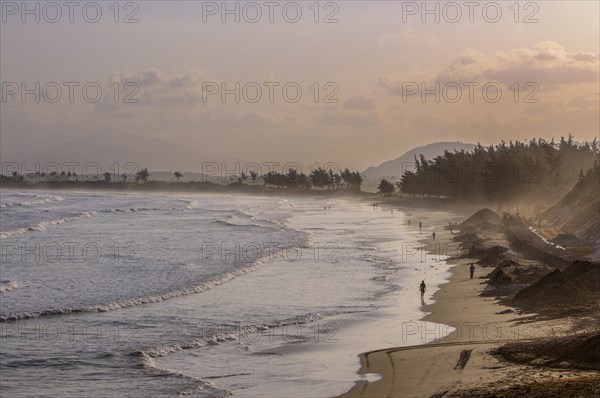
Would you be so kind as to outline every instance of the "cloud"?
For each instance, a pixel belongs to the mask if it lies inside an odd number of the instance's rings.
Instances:
[[[134,92],[134,88],[130,83],[134,83],[137,90],[134,97],[139,100],[139,106],[145,106],[167,108],[176,108],[196,106],[202,99],[202,90],[203,72],[199,69],[188,69],[180,73],[173,72],[167,73],[153,67],[137,72],[117,72],[112,74],[109,79],[110,83],[117,83],[123,97]],[[108,103],[99,108],[105,111],[111,108]]]
[[[205,112],[201,118],[200,124],[202,128],[220,131],[232,129],[247,130],[272,127],[273,123],[271,119],[258,113],[254,112],[238,113],[220,109],[217,109],[210,112]]]
[[[485,53],[472,49],[467,49],[456,56],[446,67],[432,71],[420,70],[399,81],[383,76],[378,78],[376,85],[391,94],[401,96],[403,93],[402,82],[424,82],[431,88],[437,81],[441,84],[452,82],[462,84],[468,82],[476,82],[482,84],[490,82],[497,82],[509,87],[517,82],[522,85],[528,82],[532,82],[547,89],[559,89],[568,85],[597,83],[600,70],[599,55],[594,53],[574,52],[568,51],[564,46],[552,41],[543,41],[530,48],[525,48],[489,53]]]
[[[599,112],[600,108],[600,95],[597,93],[587,93],[589,94],[584,94],[573,97],[565,106],[569,109],[573,109],[593,111]]]
[[[119,83],[135,82],[144,87],[152,87],[161,86],[164,88],[173,88],[173,89],[187,85],[192,86],[197,86],[201,82],[203,73],[201,69],[189,69],[181,73],[173,73],[168,75],[156,68],[152,67],[141,71],[132,73],[128,72],[115,72],[110,77],[110,82],[121,82]]]
[[[469,49],[455,58],[453,62],[434,77],[434,81],[445,82],[454,81],[458,82],[473,81],[496,81],[508,86],[516,82],[535,82],[542,86],[551,86],[584,83],[594,83],[598,81],[599,65],[598,54],[575,52],[568,52],[564,46],[552,41],[547,41],[536,44],[533,48],[526,48],[488,54]]]
[[[326,126],[341,126],[359,128],[379,126],[381,122],[376,114],[354,114],[342,112],[329,112],[318,115],[314,118],[314,122],[319,125]]]
[[[445,120],[437,116],[429,114],[420,114],[413,117],[409,120],[415,131],[426,133],[436,133],[434,134],[442,133],[448,130],[448,120]]]
[[[375,105],[374,99],[362,96],[352,96],[344,101],[343,106],[344,109],[363,110],[373,109]]]
[[[378,47],[397,46],[405,44],[409,42],[413,43],[417,41],[420,45],[425,44],[433,43],[437,41],[436,37],[428,33],[416,31],[408,26],[399,32],[383,35],[378,38],[377,43]]]

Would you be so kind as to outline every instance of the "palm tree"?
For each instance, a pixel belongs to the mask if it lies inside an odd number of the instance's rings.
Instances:
[[[258,176],[258,172],[256,171],[252,170],[248,173],[250,173],[250,177],[252,181],[252,182],[256,182]]]
[[[384,195],[388,196],[395,191],[395,187],[394,186],[391,182],[384,178],[385,179],[381,179],[381,180],[378,187],[378,193],[384,194]]]
[[[135,180],[138,181],[147,182],[150,174],[147,168],[144,168],[136,173],[135,176]]]
[[[178,182],[180,181],[180,180],[183,176],[184,175],[180,172],[176,171],[175,170],[174,175]]]

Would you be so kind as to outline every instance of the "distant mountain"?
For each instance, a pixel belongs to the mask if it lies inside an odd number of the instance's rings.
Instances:
[[[103,171],[113,172],[111,165],[118,163],[121,169],[127,162],[133,162],[140,168],[146,168],[150,170],[193,171],[202,172],[202,162],[225,162],[228,166],[234,162],[242,162],[237,159],[225,159],[210,155],[202,154],[191,148],[173,141],[167,141],[162,139],[142,137],[138,135],[106,132],[88,135],[79,139],[65,142],[52,146],[33,148],[27,152],[19,153],[3,154],[3,161],[9,162],[26,163],[28,169],[32,169],[35,162],[40,163],[42,168],[47,164],[53,162],[61,165],[66,162],[78,162],[81,166],[73,168],[79,172],[85,164],[94,163],[99,164]],[[93,173],[93,168],[88,170]]]
[[[387,161],[378,166],[370,167],[361,173],[366,178],[375,179],[392,176],[400,177],[404,170],[411,170],[414,166],[414,157],[423,154],[428,160],[443,154],[446,150],[450,151],[459,150],[472,151],[477,145],[459,142],[437,142],[412,149],[401,156],[393,160]]]

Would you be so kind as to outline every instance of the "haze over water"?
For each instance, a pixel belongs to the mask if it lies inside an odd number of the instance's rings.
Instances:
[[[421,317],[414,281],[426,274],[433,288],[445,275],[445,262],[429,259],[424,263],[417,257],[402,260],[401,243],[420,234],[406,225],[405,213],[374,210],[371,206],[341,199],[333,201],[310,198],[271,198],[255,196],[160,194],[67,193],[2,191],[0,212],[2,216],[2,287],[0,306],[2,341],[2,390],[13,396],[44,396],[48,390],[63,396],[92,396],[100,389],[110,396],[173,395],[185,391],[209,398],[230,390],[241,396],[286,391],[292,396],[312,391],[309,395],[332,395],[351,387],[358,364],[357,352],[387,344],[403,345],[411,342],[402,336],[401,322]]]

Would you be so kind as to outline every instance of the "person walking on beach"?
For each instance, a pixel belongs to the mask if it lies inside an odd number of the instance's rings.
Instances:
[[[432,234],[433,241],[435,241],[435,239],[436,235],[435,230]]]
[[[473,263],[471,263],[470,266],[470,279],[473,279],[474,275],[475,267]]]
[[[421,295],[421,299],[423,299],[426,289],[426,286],[424,281],[422,281],[419,288]]]
[[[419,222],[419,227],[420,231],[422,228],[422,224],[423,223]]]

